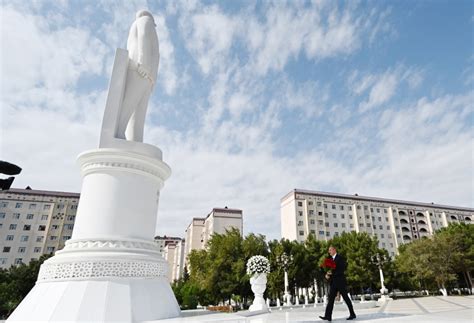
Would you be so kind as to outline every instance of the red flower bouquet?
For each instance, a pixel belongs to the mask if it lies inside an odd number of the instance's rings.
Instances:
[[[332,271],[336,269],[336,265],[335,261],[331,258],[326,258],[322,264],[319,266],[322,268],[326,271],[325,277],[328,281],[329,280],[331,279]]]

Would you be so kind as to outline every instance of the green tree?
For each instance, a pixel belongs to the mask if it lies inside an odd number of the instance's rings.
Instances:
[[[17,306],[35,285],[41,264],[52,255],[43,255],[37,260],[32,260],[28,265],[24,264],[17,266],[12,266],[7,270],[0,270],[0,315],[6,317],[10,315]]]

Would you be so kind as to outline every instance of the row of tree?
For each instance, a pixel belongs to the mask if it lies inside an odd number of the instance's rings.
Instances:
[[[199,304],[203,305],[235,302],[239,304],[246,304],[252,295],[248,276],[245,271],[246,260],[255,255],[264,255],[270,260],[271,272],[268,276],[266,296],[272,299],[281,298],[284,292],[285,254],[289,261],[286,267],[289,279],[290,293],[295,294],[295,287],[313,289],[318,286],[320,296],[324,293],[325,283],[320,264],[327,255],[328,245],[334,245],[347,260],[348,265],[346,275],[351,294],[359,294],[370,290],[375,291],[380,289],[379,267],[383,269],[385,286],[390,290],[446,290],[460,285],[471,288],[472,284],[470,277],[474,262],[474,225],[454,224],[436,233],[430,238],[424,238],[399,247],[399,255],[392,259],[386,250],[379,248],[377,239],[365,233],[345,233],[328,241],[319,241],[311,234],[304,243],[286,240],[272,240],[267,243],[264,236],[252,234],[242,237],[239,231],[234,229],[224,234],[214,234],[210,240],[206,250],[194,250],[188,255],[189,273],[186,268],[183,278],[174,282],[172,286],[178,301],[183,309],[194,308]]]

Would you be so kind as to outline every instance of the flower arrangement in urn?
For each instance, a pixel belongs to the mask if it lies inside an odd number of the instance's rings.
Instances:
[[[247,274],[251,276],[250,280],[251,288],[255,296],[252,304],[249,309],[251,311],[268,311],[263,295],[266,288],[267,278],[267,274],[270,273],[270,265],[269,261],[266,257],[259,255],[253,256],[247,261]]]
[[[323,262],[320,266],[325,272],[325,277],[328,281],[331,279],[332,271],[336,269],[336,264],[332,257],[327,257],[329,258],[325,258]]]
[[[270,273],[270,265],[269,261],[266,257],[259,255],[255,256],[252,256],[247,262],[247,274],[251,276],[253,276],[259,274],[266,274]]]

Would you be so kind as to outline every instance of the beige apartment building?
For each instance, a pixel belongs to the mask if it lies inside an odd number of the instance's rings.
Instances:
[[[186,230],[184,262],[186,263],[188,254],[193,250],[198,250],[205,249],[208,241],[214,233],[224,234],[227,229],[235,228],[239,230],[242,235],[243,233],[243,214],[241,209],[232,209],[225,207],[223,208],[215,208],[204,218],[193,218]]]
[[[44,254],[50,254],[64,247],[66,241],[71,238],[80,194],[76,193],[34,190],[28,189],[12,189],[0,192],[0,268],[8,268],[12,265],[17,265],[23,263],[27,264],[33,259],[37,259]]]
[[[159,246],[162,257],[167,261],[168,265],[168,278],[170,282],[172,282],[181,278],[184,272],[184,268],[185,240],[181,238],[177,237],[161,236],[156,236],[155,241]]]
[[[473,223],[474,208],[449,206],[436,204],[371,197],[322,192],[296,189],[281,198],[281,231],[282,237],[290,240],[305,241],[309,234],[313,234],[318,240],[328,240],[343,233],[352,231],[365,232],[378,238],[380,248],[385,248],[392,257],[397,253],[398,246],[431,234],[452,222]]]

